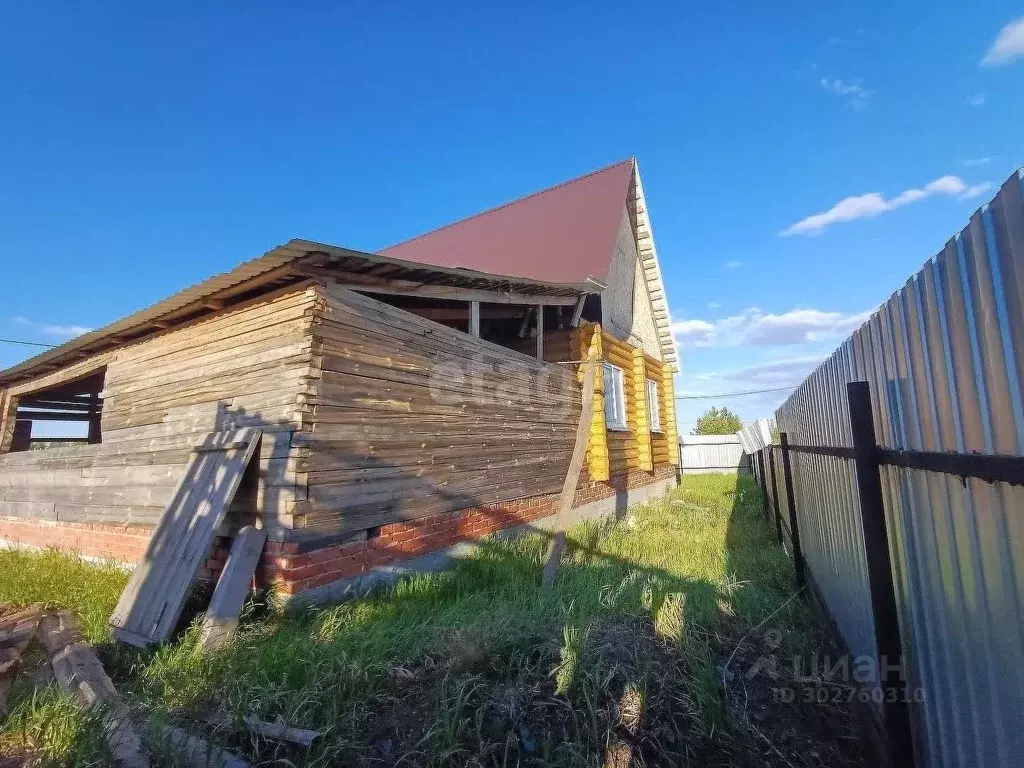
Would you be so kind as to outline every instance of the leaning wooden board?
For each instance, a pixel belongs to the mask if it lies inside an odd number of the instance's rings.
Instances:
[[[124,642],[141,647],[167,640],[177,623],[189,588],[198,572],[260,440],[261,431],[256,428],[235,431],[211,433],[193,452],[183,476],[154,530],[146,551],[128,583],[110,620],[114,635]]]

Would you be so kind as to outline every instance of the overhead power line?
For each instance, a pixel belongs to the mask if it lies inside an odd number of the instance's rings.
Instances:
[[[0,338],[0,343],[4,343],[8,344],[17,345],[32,346],[48,348],[54,348],[59,345],[20,340],[4,339]]]
[[[795,389],[800,385],[793,385],[791,386],[743,391],[702,395],[676,396],[674,400],[694,400],[713,399],[730,397],[750,395],[786,391]]]

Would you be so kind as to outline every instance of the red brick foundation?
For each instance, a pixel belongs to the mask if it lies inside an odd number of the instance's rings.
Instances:
[[[558,495],[551,494],[428,516],[413,521],[386,525],[358,540],[307,550],[298,542],[267,541],[258,576],[260,583],[273,583],[280,592],[290,595],[310,590],[342,579],[357,576],[375,567],[398,563],[469,540],[551,516],[555,513]],[[134,564],[142,556],[151,533],[148,527],[70,523],[4,518],[0,520],[0,538],[35,547],[54,547],[87,555]],[[674,477],[675,467],[657,467],[654,472],[632,471],[612,477],[609,482],[581,482],[574,499],[574,508]],[[221,569],[228,552],[229,540],[219,538],[205,564],[206,575],[213,575]]]
[[[261,577],[285,594],[296,594],[362,574],[378,566],[395,564],[469,540],[551,516],[556,512],[558,494],[552,494],[428,516],[407,522],[382,526],[375,537],[301,552],[299,543],[268,542],[264,555]],[[654,472],[633,471],[612,477],[609,482],[582,482],[577,490],[573,506],[577,507],[676,476],[675,467],[658,467]]]

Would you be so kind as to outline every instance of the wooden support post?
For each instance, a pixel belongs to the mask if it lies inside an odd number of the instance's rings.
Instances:
[[[32,420],[16,419],[14,426],[13,438],[11,443],[10,451],[22,451],[29,450],[32,427]]]
[[[788,437],[787,432],[780,432],[780,438],[788,511],[788,515],[796,579],[798,587],[802,589],[806,583],[805,565],[803,560],[795,501]]]
[[[101,442],[101,403],[97,394],[93,393],[90,397],[89,407],[88,442],[91,444],[97,444]]]
[[[469,326],[468,331],[470,335],[476,338],[480,337],[480,301],[471,301],[469,304]]]
[[[886,523],[869,388],[868,382],[858,381],[847,384],[849,409],[866,559],[878,657],[879,681],[883,691],[886,734],[893,766],[913,766],[914,758],[905,667],[903,657],[898,612]]]
[[[777,482],[774,453],[774,448],[770,445],[765,449],[768,453],[769,475],[771,480],[772,502],[772,509],[779,543],[783,544],[783,539],[781,517],[779,507]]]
[[[544,361],[544,305],[538,305],[536,312],[537,313],[536,326],[536,357],[540,360]]]
[[[579,298],[574,309],[570,325],[575,329],[579,325],[584,307],[587,296],[585,295]]]
[[[768,516],[768,511],[769,507],[766,480],[764,449],[760,449],[756,454],[756,475],[759,486],[762,492],[763,506],[766,519]]]
[[[518,333],[519,338],[525,338],[529,327],[530,320],[534,310],[532,307],[528,307],[524,312]]]
[[[587,360],[581,366],[583,375],[581,413],[576,432],[574,447],[556,512],[553,535],[542,572],[542,585],[549,586],[554,583],[565,546],[571,511],[586,454],[595,401],[595,386],[598,364],[596,350],[591,346]]]

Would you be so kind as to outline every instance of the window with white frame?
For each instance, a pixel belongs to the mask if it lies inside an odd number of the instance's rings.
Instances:
[[[623,370],[617,367],[606,363],[603,366],[604,399],[606,424],[608,429],[617,430],[627,430]]]
[[[647,400],[650,428],[650,432],[662,432],[660,413],[659,390],[656,380],[646,379],[647,396]]]

